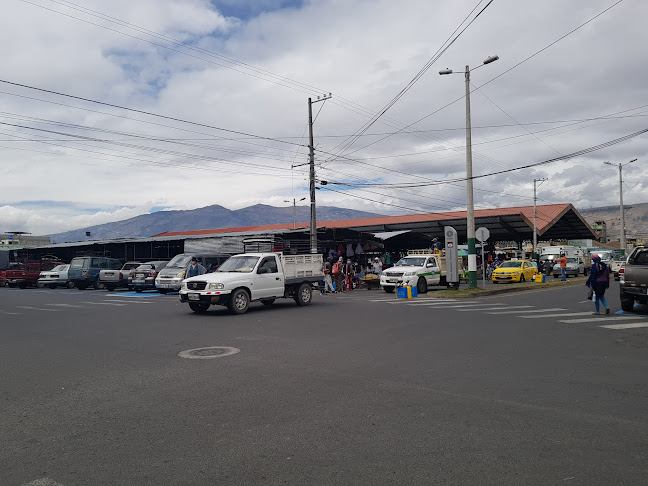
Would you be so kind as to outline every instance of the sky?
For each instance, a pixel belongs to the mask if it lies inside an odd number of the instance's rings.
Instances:
[[[590,0],[586,2],[489,0],[302,0],[4,0],[0,28],[0,230],[50,234],[128,218],[165,209],[190,209],[216,204],[235,210],[259,203],[285,207],[309,195],[308,98],[312,98],[313,125],[318,204],[391,214],[466,210],[466,64],[470,67],[473,190],[475,209],[533,205],[534,179],[538,204],[571,203],[579,209],[619,204],[619,162],[622,166],[624,204],[648,202],[648,133],[634,135],[648,127],[648,35],[645,26],[648,2],[637,0]],[[497,55],[500,60],[484,65],[484,59]],[[448,67],[453,75],[438,75]]]

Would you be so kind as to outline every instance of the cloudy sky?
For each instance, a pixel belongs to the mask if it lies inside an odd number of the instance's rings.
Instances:
[[[308,195],[308,100],[331,92],[333,98],[313,104],[317,178],[330,182],[317,191],[317,203],[390,214],[462,210],[466,208],[465,65],[471,65],[473,170],[475,200],[477,208],[533,205],[533,179],[548,178],[538,189],[538,204],[571,203],[580,208],[619,204],[618,169],[604,164],[637,161],[623,168],[625,204],[647,202],[648,133],[614,144],[607,143],[648,128],[648,61],[648,2],[637,0],[542,1],[488,0],[311,0],[4,0],[0,29],[0,231],[51,233],[122,219],[162,209],[188,209],[216,204],[235,209],[258,203],[280,206]],[[501,59],[485,66],[481,62],[495,54]],[[556,162],[519,169],[558,157]],[[459,74],[439,76],[446,67]],[[563,156],[586,151],[569,159]]]

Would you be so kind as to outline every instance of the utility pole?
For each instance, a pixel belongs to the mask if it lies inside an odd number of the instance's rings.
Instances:
[[[310,252],[315,255],[318,251],[317,246],[317,230],[316,211],[315,188],[315,165],[313,127],[312,104],[317,102],[324,101],[331,98],[331,92],[327,95],[320,97],[319,95],[315,101],[308,97],[309,134],[309,151],[310,171],[309,175],[310,187],[310,206],[311,211],[310,228]]]
[[[467,206],[467,233],[468,255],[468,266],[469,288],[477,288],[477,266],[475,238],[474,204],[473,191],[472,160],[471,125],[470,100],[470,70],[469,65],[465,65],[466,119],[466,152]],[[479,66],[475,69],[491,63],[499,59],[497,55],[490,56]],[[454,74],[452,70],[448,68],[438,72],[441,75]]]
[[[537,258],[537,199],[537,190],[536,181],[541,183],[547,180],[547,178],[541,178],[539,179],[534,179],[533,184],[534,182],[534,194],[533,199],[534,203],[533,222],[533,250],[534,258]]]
[[[625,256],[626,248],[625,220],[624,212],[623,199],[622,186],[623,182],[622,175],[622,167],[638,160],[636,158],[624,164],[620,163],[618,165],[619,172],[620,210],[620,251],[622,251]],[[615,165],[606,160],[605,164],[610,165]]]
[[[294,198],[292,199],[293,207],[293,229],[296,229],[296,202],[297,202],[296,198]],[[306,197],[304,197],[299,200],[300,202],[306,199]],[[284,202],[291,202],[288,200],[284,200]]]

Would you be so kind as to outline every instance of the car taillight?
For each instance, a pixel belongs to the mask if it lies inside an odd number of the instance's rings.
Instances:
[[[157,274],[158,273],[154,271],[150,271],[149,274],[150,277],[155,277]]]
[[[624,273],[624,268],[620,268],[618,271],[619,275],[620,274]]]
[[[119,274],[119,278],[122,279],[124,278],[122,273],[120,270]]]

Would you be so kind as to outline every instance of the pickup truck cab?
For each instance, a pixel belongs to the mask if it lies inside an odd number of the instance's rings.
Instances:
[[[447,286],[446,273],[445,257],[436,253],[432,253],[428,250],[410,250],[407,256],[402,258],[393,266],[383,271],[380,278],[380,284],[386,293],[393,293],[397,286],[412,286],[416,287],[419,294],[426,293],[429,286]]]
[[[204,312],[212,305],[226,305],[232,314],[242,314],[247,312],[250,302],[259,301],[266,305],[270,305],[278,298],[293,298],[299,306],[309,305],[312,300],[312,283],[323,280],[322,263],[322,255],[317,254],[299,255],[286,255],[273,253],[250,253],[235,255],[226,260],[215,272],[189,278],[182,281],[180,291],[180,301],[187,304],[196,313]]]
[[[50,270],[62,263],[61,261],[45,259],[38,261],[29,261],[17,264],[14,268],[6,271],[7,284],[11,287],[28,288],[26,287],[32,286],[36,287],[42,270],[43,271]]]
[[[622,311],[633,311],[635,301],[644,304],[648,304],[648,247],[640,246],[635,248],[628,258],[622,269],[620,284],[620,298]]]

